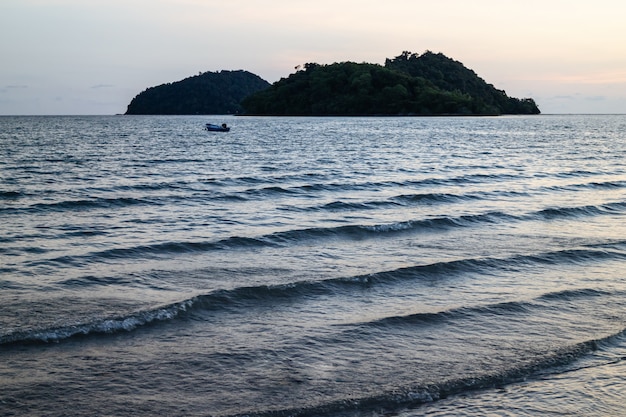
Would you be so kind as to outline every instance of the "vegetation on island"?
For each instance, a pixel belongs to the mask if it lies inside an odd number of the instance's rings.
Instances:
[[[406,51],[392,59],[387,59],[384,65],[365,63],[344,62],[325,65],[307,63],[295,72],[271,85],[256,75],[243,70],[235,71],[206,72],[180,81],[149,88],[137,95],[128,106],[126,114],[163,114],[167,115],[234,114],[319,116],[336,115],[471,115],[540,114],[539,109],[532,98],[519,99],[508,97],[506,93],[487,83],[472,70],[440,53],[426,52],[420,55]]]
[[[406,51],[398,57],[387,59],[384,66],[375,64],[346,62],[323,65],[312,63],[305,64],[303,69],[244,99],[242,104],[247,114],[270,115],[440,115],[446,114],[462,115],[538,114],[539,110],[532,98],[520,99],[508,97],[504,91],[498,90],[458,62],[443,55],[427,51],[422,56]]]
[[[449,58],[442,54],[428,51],[421,55],[406,51],[394,59],[387,59],[385,63],[386,68],[406,73],[412,77],[418,77],[428,80],[441,90],[457,92],[468,95],[472,98],[472,112],[479,114],[540,114],[539,110],[533,99],[529,98],[520,99],[508,97],[505,91],[496,89],[492,84],[488,84],[473,71],[467,68],[461,63]]]
[[[128,106],[126,114],[131,115],[189,115],[212,114],[240,114],[243,110],[241,103],[242,99],[258,91],[268,88],[270,84],[258,76],[247,71],[239,70],[233,71],[207,72],[178,81],[149,88],[137,95]]]

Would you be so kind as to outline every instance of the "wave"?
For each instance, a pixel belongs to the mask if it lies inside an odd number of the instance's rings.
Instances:
[[[23,290],[27,288],[25,285],[16,283],[16,282],[8,280],[0,279],[0,290]],[[11,268],[0,268],[0,274],[6,274],[11,273],[15,271],[15,269]]]
[[[573,207],[561,207],[547,208],[528,215],[527,217],[531,219],[535,218],[552,220],[562,218],[595,216],[620,213],[626,210],[626,202],[615,202],[599,205],[592,205]]]
[[[613,293],[604,290],[589,288],[580,288],[578,289],[565,290],[554,292],[548,293],[543,295],[538,298],[540,300],[545,300],[549,301],[556,300],[572,300],[582,298],[600,297],[610,295]]]
[[[606,181],[593,181],[580,183],[568,184],[562,184],[546,186],[539,188],[539,191],[550,192],[559,192],[563,191],[567,192],[583,190],[616,190],[626,188],[626,181],[622,180],[608,180]]]
[[[172,182],[166,182],[144,183],[125,185],[121,185],[115,186],[109,189],[95,189],[101,191],[151,191],[172,190],[176,190],[187,189],[194,184],[186,181],[174,181]]]
[[[497,315],[499,316],[514,313],[517,315],[528,313],[533,305],[531,302],[512,301],[488,305],[469,307],[463,307],[430,313],[417,313],[408,315],[387,317],[380,319],[359,324],[360,327],[381,327],[385,328],[389,327],[423,325],[429,325],[461,319],[473,316]]]
[[[149,159],[145,160],[140,164],[134,164],[133,166],[151,167],[162,164],[174,164],[197,163],[201,163],[206,162],[202,159],[198,158],[164,158],[160,159]]]
[[[148,325],[154,322],[172,320],[188,309],[193,305],[194,300],[190,299],[169,305],[158,307],[152,310],[136,312],[127,316],[108,318],[86,323],[80,323],[59,327],[44,329],[37,329],[25,331],[17,331],[0,336],[0,346],[5,345],[23,343],[39,343],[58,342],[67,339],[79,336],[85,336],[101,334],[111,334],[123,331],[131,331],[139,327]]]
[[[135,206],[153,206],[205,204],[209,201],[246,202],[284,197],[315,197],[312,193],[324,191],[344,193],[350,191],[375,191],[387,188],[427,187],[446,185],[463,185],[482,179],[500,177],[496,175],[482,174],[474,174],[457,178],[430,178],[419,180],[344,183],[309,183],[304,185],[288,186],[276,179],[245,177],[240,178],[235,182],[264,186],[238,190],[227,189],[222,192],[216,189],[203,187],[195,188],[194,183],[179,181],[116,186],[112,188],[96,188],[83,191],[86,197],[28,204],[28,200],[37,195],[20,191],[0,191],[0,201],[5,200],[26,202],[20,205],[11,205],[0,208],[0,213],[7,214],[75,212],[94,210],[110,210]],[[452,204],[473,201],[507,198],[526,197],[531,195],[527,192],[492,190],[466,193],[441,193],[431,192],[399,194],[382,200],[349,201],[339,200],[304,208],[287,206],[277,209],[291,211],[358,211],[379,209],[389,207],[441,204]],[[555,207],[547,208],[535,213],[529,213],[528,217],[548,219],[567,217],[602,215],[625,210],[626,202],[616,202],[599,205],[592,205],[577,207]],[[572,185],[546,187],[553,191],[565,190],[571,191],[573,187],[582,187],[595,189],[618,189],[626,186],[626,181],[606,181]],[[128,197],[89,197],[88,193],[137,192],[146,191],[144,195]],[[48,199],[54,199],[56,192],[41,190],[40,195],[46,194]],[[159,193],[166,190],[171,193]]]
[[[554,176],[558,178],[583,177],[597,176],[600,175],[613,174],[613,172],[596,171],[582,170],[570,170],[570,171],[555,173],[557,174],[545,174],[545,176]]]
[[[357,211],[374,209],[378,209],[382,207],[398,206],[399,204],[388,201],[377,201],[359,202],[355,202],[333,201],[335,202],[328,203],[320,207],[307,208],[302,211],[315,211],[319,210],[330,211]]]
[[[273,198],[277,195],[304,195],[309,196],[313,193],[323,192],[342,193],[353,191],[373,191],[394,188],[418,188],[480,184],[487,180],[492,181],[519,180],[520,176],[497,174],[470,174],[464,176],[449,178],[428,178],[416,180],[408,179],[404,181],[325,182],[307,183],[302,185],[286,186],[286,185],[298,180],[290,177],[288,182],[283,178],[240,178],[231,182],[236,185],[266,185],[262,187],[257,187],[225,194],[227,196],[237,197],[243,200]],[[493,197],[513,197],[528,196],[529,192],[502,191],[495,190],[475,193],[463,194],[433,193],[421,193],[401,195],[390,198],[387,203],[392,202],[404,204],[426,203],[430,202],[439,203],[461,202],[471,200],[478,200]],[[543,187],[539,190],[564,191],[589,188],[594,189],[617,189],[626,187],[626,181],[611,181],[593,182],[571,185],[560,185]],[[211,184],[225,185],[222,181]]]
[[[259,247],[276,246],[276,244],[269,242],[253,238],[239,237],[233,237],[214,242],[168,242],[124,248],[115,248],[96,252],[92,252],[84,255],[68,255],[55,258],[31,262],[30,265],[53,264],[77,266],[96,261],[104,260],[137,258],[141,259],[154,258],[161,256],[229,249],[239,249],[253,247]]]
[[[607,204],[600,206],[592,206],[544,209],[527,215],[517,216],[498,211],[453,217],[447,216],[382,224],[347,225],[332,227],[317,227],[282,231],[256,237],[248,237],[234,236],[215,241],[183,242],[167,242],[124,248],[114,248],[79,256],[66,256],[37,262],[75,265],[100,259],[151,258],[171,254],[179,254],[220,250],[288,246],[321,239],[335,238],[350,240],[359,240],[389,236],[400,233],[426,233],[464,227],[473,227],[482,225],[529,220],[539,220],[620,213],[626,208],[625,202]]]
[[[201,308],[219,308],[223,306],[250,302],[273,305],[282,300],[291,302],[303,297],[311,297],[330,294],[351,293],[354,287],[365,287],[369,288],[373,285],[394,285],[400,282],[420,280],[430,283],[437,279],[449,279],[454,276],[474,272],[480,273],[515,268],[525,269],[532,264],[543,263],[554,264],[558,263],[569,264],[573,261],[600,262],[609,259],[626,259],[626,254],[601,250],[572,250],[570,251],[558,251],[532,255],[522,255],[505,258],[489,258],[467,259],[412,266],[363,275],[333,278],[320,281],[303,281],[286,284],[242,287],[231,290],[222,290],[196,297],[196,304]],[[597,289],[577,289],[556,292],[541,296],[538,300],[554,298],[570,299],[576,297],[588,297],[615,294]],[[503,305],[504,308],[517,306]]]
[[[148,195],[141,197],[97,197],[58,201],[47,203],[36,203],[28,205],[18,206],[12,206],[0,208],[0,212],[8,215],[12,214],[35,213],[45,213],[76,212],[103,209],[109,210],[135,206],[164,206],[168,204],[185,204],[198,203],[203,204],[210,200],[223,200],[232,202],[245,201],[249,200],[250,196],[239,194],[207,193],[203,194],[196,194],[192,193],[187,196],[177,194],[167,195],[163,194],[159,195]],[[25,195],[21,194],[14,199],[22,198]],[[272,191],[278,193],[281,191],[276,189]]]
[[[44,212],[42,213],[53,212],[81,211],[104,208],[107,209],[117,208],[129,206],[149,204],[153,205],[158,203],[154,200],[144,198],[122,197],[117,198],[99,198],[72,200],[67,200],[50,203],[38,203],[22,207],[10,207],[0,209],[0,211],[8,214],[30,212]]]
[[[417,325],[424,326],[432,325],[475,317],[514,315],[518,316],[532,313],[532,309],[552,308],[543,302],[568,301],[614,295],[615,293],[592,288],[580,288],[553,292],[541,295],[534,300],[526,301],[510,301],[477,306],[453,308],[441,311],[425,313],[418,313],[399,316],[386,317],[368,322],[344,324],[339,326],[352,326],[356,325],[363,328],[375,327],[380,328]]]
[[[319,192],[339,192],[343,193],[353,191],[373,191],[391,188],[417,188],[437,186],[453,186],[484,183],[484,181],[517,179],[521,178],[515,175],[489,174],[471,174],[452,178],[441,178],[435,177],[420,179],[409,179],[402,181],[324,182],[310,182],[312,178],[327,179],[322,175],[315,175],[311,177],[294,176],[284,177],[243,177],[225,180],[211,181],[212,185],[222,186],[259,185],[264,186],[246,189],[238,192],[246,198],[271,198],[278,194],[308,195]],[[299,182],[305,180],[305,184],[289,186],[285,185]]]
[[[497,271],[516,267],[525,268],[531,263],[560,263],[569,264],[573,260],[590,262],[615,258],[626,259],[626,254],[601,250],[572,250],[506,258],[490,258],[468,259],[413,266],[364,275],[334,278],[320,281],[303,281],[284,284],[241,287],[228,290],[224,289],[204,294],[166,306],[161,306],[148,311],[135,312],[125,317],[110,318],[93,322],[50,329],[21,332],[0,336],[0,344],[20,342],[40,342],[59,341],[70,337],[132,330],[156,321],[172,320],[184,314],[190,314],[234,308],[238,311],[248,311],[253,308],[272,308],[281,303],[292,303],[298,300],[338,294],[351,294],[355,287],[369,288],[373,285],[394,285],[403,281],[423,280],[430,283],[438,279],[449,279],[453,276],[473,272],[485,273],[490,269]],[[532,301],[515,301],[469,307],[460,307],[441,311],[383,318],[369,322],[343,324],[340,326],[375,327],[418,325],[429,325],[471,316],[515,314],[524,314],[535,308],[542,308],[541,303],[549,301],[608,296],[616,293],[590,288],[564,290],[542,295]],[[65,281],[59,283],[67,287],[118,284],[123,278],[101,278],[89,276]]]
[[[566,249],[547,253],[539,255],[520,256],[520,262],[529,262],[537,264],[556,265],[565,263],[568,264],[577,263],[579,264],[615,260],[622,260],[626,259],[626,253],[620,250],[598,249]]]
[[[257,188],[248,190],[244,193],[249,196],[259,196],[271,198],[276,195],[289,194],[296,194],[298,191],[291,188],[286,188],[275,185],[268,186],[261,188]]]
[[[572,363],[601,348],[601,345],[608,343],[613,339],[624,337],[624,330],[618,333],[604,338],[585,341],[549,351],[542,356],[535,359],[523,362],[504,371],[488,374],[451,378],[426,384],[414,383],[409,382],[405,385],[364,396],[355,395],[350,397],[307,407],[260,411],[234,415],[229,417],[241,417],[245,416],[254,417],[311,417],[323,415],[346,416],[358,416],[365,412],[370,413],[375,409],[378,415],[394,415],[405,410],[455,395],[460,395],[480,390],[499,388],[535,377],[540,377],[548,372],[559,372],[559,368]]]
[[[535,217],[551,220],[552,219],[575,217],[590,216],[601,215],[605,213],[602,207],[594,206],[586,206],[582,207],[571,207],[551,208],[547,208],[539,211],[534,214]]]
[[[586,185],[591,188],[604,189],[617,189],[626,187],[626,181],[605,181],[601,182],[592,182],[588,184]]]
[[[125,276],[104,276],[102,277],[91,275],[75,278],[68,279],[58,282],[58,285],[69,288],[74,289],[81,287],[105,286],[116,285],[133,286],[137,281],[137,277],[132,274]]]
[[[25,193],[18,191],[0,191],[0,200],[16,200],[25,196]]]
[[[76,266],[86,262],[97,261],[101,259],[150,258],[167,255],[220,250],[287,246],[319,239],[337,238],[349,240],[359,240],[403,233],[410,233],[429,232],[460,227],[469,227],[479,224],[491,224],[500,222],[504,220],[517,220],[517,217],[499,212],[492,212],[476,215],[465,215],[457,217],[442,217],[420,220],[413,220],[384,224],[362,225],[349,225],[333,227],[318,227],[283,231],[257,237],[245,237],[235,236],[215,241],[167,242],[123,248],[116,248],[75,256],[69,255],[46,260],[36,261],[30,265],[49,263],[72,265]]]
[[[280,209],[288,211],[305,212],[327,211],[331,212],[375,210],[383,208],[394,207],[399,207],[423,204],[452,203],[462,201],[467,201],[473,199],[479,199],[479,197],[473,196],[466,196],[450,194],[425,193],[423,194],[406,194],[400,195],[384,200],[374,200],[354,202],[339,200],[334,201],[320,205],[305,207],[285,207]]]
[[[294,206],[279,207],[280,210],[296,212],[308,212],[327,211],[332,212],[355,211],[363,211],[399,207],[409,207],[425,205],[446,204],[450,204],[461,203],[471,201],[478,201],[496,198],[505,198],[527,197],[529,194],[525,192],[507,191],[492,191],[488,192],[476,192],[464,194],[442,193],[423,193],[401,194],[387,198],[383,200],[372,200],[352,201],[336,200],[326,204],[302,207]]]
[[[495,180],[517,180],[527,177],[513,174],[486,174],[482,173],[461,175],[454,177],[429,177],[418,179],[408,179],[401,181],[392,180],[386,181],[346,181],[328,182],[330,178],[326,173],[308,173],[288,174],[276,176],[258,176],[254,177],[248,176],[214,179],[216,178],[208,178],[202,181],[213,185],[225,187],[247,185],[271,185],[292,184],[304,181],[305,184],[292,186],[288,188],[293,191],[299,190],[314,191],[348,191],[370,189],[376,189],[392,187],[403,187],[410,186],[414,187],[442,185],[474,184]]]
[[[475,195],[461,195],[442,193],[418,193],[416,194],[404,194],[392,197],[386,200],[378,201],[351,202],[335,201],[319,207],[308,208],[308,210],[315,210],[319,209],[332,211],[355,210],[377,209],[381,207],[406,206],[421,204],[451,203],[473,200],[480,200],[482,197]]]

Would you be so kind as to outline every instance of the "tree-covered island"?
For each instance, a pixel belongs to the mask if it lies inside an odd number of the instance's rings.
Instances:
[[[180,115],[213,114],[240,114],[243,110],[241,103],[242,99],[258,91],[269,88],[270,84],[258,76],[247,71],[239,70],[235,71],[207,72],[175,82],[148,88],[136,96],[128,106],[126,114],[131,115]]]
[[[440,53],[426,52],[420,55],[406,51],[392,59],[387,59],[384,65],[365,63],[344,62],[325,65],[308,63],[294,73],[272,84],[247,71],[208,72],[176,82],[149,88],[136,96],[129,105],[126,114],[237,114],[291,116],[325,116],[338,115],[347,116],[370,115],[472,115],[539,114],[539,109],[532,98],[519,99],[508,97],[506,93],[487,83],[472,70]]]
[[[464,65],[441,54],[428,51],[420,56],[405,50],[401,55],[386,61],[384,66],[375,64],[346,62],[323,65],[313,63],[305,64],[303,69],[244,99],[242,104],[247,114],[268,115],[348,115],[489,115],[512,114],[539,114],[539,109],[532,98],[520,99],[508,97],[506,93],[487,83]]]

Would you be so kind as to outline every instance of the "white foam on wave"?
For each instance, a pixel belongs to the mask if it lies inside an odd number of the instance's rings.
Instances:
[[[14,333],[0,337],[0,344],[27,342],[58,342],[76,336],[94,334],[110,334],[122,331],[131,331],[139,327],[144,326],[153,322],[171,320],[175,318],[181,313],[186,311],[194,304],[194,299],[190,299],[152,310],[137,312],[126,317],[104,319],[88,323],[78,324],[48,329]]]

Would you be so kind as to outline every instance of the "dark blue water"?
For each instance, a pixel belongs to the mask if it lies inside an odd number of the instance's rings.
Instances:
[[[626,116],[549,116],[478,118],[239,118],[113,117],[0,117],[0,415],[214,416],[257,415],[261,416],[492,415],[616,415],[623,413],[626,367]],[[229,133],[203,132],[204,123],[225,121],[233,127]]]

